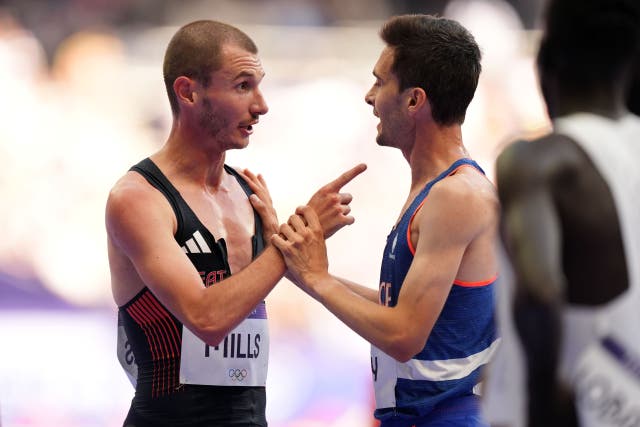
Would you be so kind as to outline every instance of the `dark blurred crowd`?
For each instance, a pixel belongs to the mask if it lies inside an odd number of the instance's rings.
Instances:
[[[355,21],[371,21],[384,19],[390,15],[408,13],[428,13],[442,15],[450,0],[267,0],[64,0],[2,0],[0,4],[0,14],[8,14],[33,33],[41,42],[50,61],[57,45],[71,34],[88,28],[104,30],[111,29],[123,30],[143,27],[177,25],[189,20],[198,19],[202,13],[219,17],[218,19],[251,24],[323,26],[333,26]],[[537,27],[543,0],[508,0],[517,12],[526,30]]]

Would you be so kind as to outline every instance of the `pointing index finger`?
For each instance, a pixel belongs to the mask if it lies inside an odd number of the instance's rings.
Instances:
[[[367,169],[367,164],[361,163],[349,170],[340,175],[338,178],[332,181],[325,186],[325,189],[337,192],[344,186],[356,177]]]

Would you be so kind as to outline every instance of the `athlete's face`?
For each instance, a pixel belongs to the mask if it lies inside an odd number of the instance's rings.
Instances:
[[[374,84],[365,96],[365,100],[369,105],[373,106],[373,114],[380,119],[377,128],[378,133],[376,139],[377,143],[382,146],[391,146],[398,147],[398,140],[406,133],[407,127],[407,121],[402,108],[401,95],[399,89],[399,82],[397,76],[392,72],[392,68],[394,57],[394,53],[392,48],[386,47],[382,52],[374,68],[373,73],[375,80]]]
[[[222,150],[246,147],[253,132],[253,126],[259,122],[259,116],[268,113],[268,107],[260,90],[259,85],[265,73],[257,56],[235,45],[225,45],[222,50],[223,64],[222,68],[212,73],[210,86],[201,89],[200,108],[198,119],[198,126],[205,136],[214,140]]]

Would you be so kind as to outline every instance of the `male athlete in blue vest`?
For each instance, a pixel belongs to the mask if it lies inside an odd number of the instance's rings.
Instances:
[[[494,322],[494,284],[497,273],[496,237],[499,218],[499,204],[495,189],[475,162],[470,157],[462,142],[461,125],[476,88],[480,71],[480,51],[471,34],[455,21],[423,15],[393,17],[382,27],[381,36],[386,45],[373,71],[375,82],[365,98],[379,118],[377,144],[400,149],[411,167],[411,184],[406,202],[388,236],[382,263],[379,292],[329,274],[324,237],[315,210],[309,206],[300,207],[272,240],[285,256],[290,276],[301,288],[324,305],[346,324],[372,344],[371,360],[376,398],[375,416],[382,421],[382,426],[484,426],[474,388],[478,383],[482,366],[488,362],[497,344]]]

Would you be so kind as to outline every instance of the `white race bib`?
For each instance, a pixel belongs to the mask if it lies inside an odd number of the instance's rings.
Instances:
[[[574,377],[578,410],[582,427],[632,427],[640,425],[640,360],[617,342],[609,336],[590,346],[578,361]]]
[[[269,341],[268,326],[263,303],[262,306],[230,332],[218,346],[209,346],[192,333],[189,329],[183,326],[181,363],[180,368],[180,382],[184,384],[192,384],[226,386],[265,386],[266,382],[269,350]],[[261,316],[260,311],[265,314]]]
[[[117,334],[117,356],[120,363],[131,383],[135,389],[137,381],[138,367],[136,363],[130,343],[123,325],[119,323]]]
[[[376,405],[376,409],[394,407],[396,406],[395,391],[395,387],[397,383],[396,367],[397,361],[376,347],[371,345],[371,366],[374,383]]]

